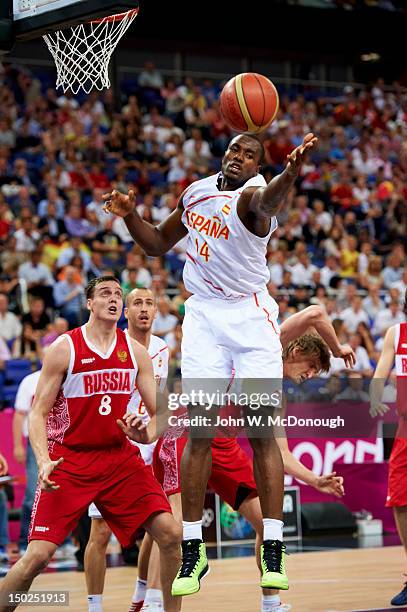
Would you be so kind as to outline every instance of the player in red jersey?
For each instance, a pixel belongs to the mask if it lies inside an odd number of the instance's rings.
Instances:
[[[128,334],[146,348],[152,362],[156,382],[160,389],[165,387],[168,369],[169,352],[168,347],[162,339],[152,334],[151,330],[157,311],[157,305],[155,295],[150,289],[142,288],[136,288],[126,295],[124,314],[128,321]],[[93,608],[96,600],[101,606],[106,572],[106,552],[112,531],[94,504],[89,507],[89,515],[92,519],[91,531],[85,554],[85,572],[88,591],[89,611],[99,612]],[[132,599],[130,610],[137,612],[142,606],[144,601],[151,606],[157,602],[162,606],[162,597],[159,568],[159,563],[151,563],[158,575],[154,577],[154,586],[146,590],[148,565],[153,543],[151,536],[146,532],[141,545],[138,560],[137,580]],[[137,388],[130,401],[128,409],[138,415],[145,424],[149,419]],[[150,445],[142,444],[138,445],[145,463],[151,466],[155,443]],[[152,554],[159,561],[158,549],[155,545]]]
[[[340,345],[332,325],[323,308],[316,306],[311,306],[292,316],[281,325],[281,341],[283,348],[283,358],[284,376],[300,381],[316,376],[323,369],[329,369],[329,354],[327,344],[334,356],[344,359],[346,367],[353,367],[356,358],[350,346]],[[263,523],[259,499],[253,473],[252,463],[235,438],[214,438],[212,445],[212,469],[208,485],[225,501],[233,508],[241,513],[253,526],[256,531],[256,551],[258,564],[260,564],[260,549]],[[154,452],[153,468],[155,474],[168,496],[174,517],[182,522],[180,464],[183,451],[187,441],[186,429],[181,425],[167,431],[159,440]],[[318,476],[301,464],[291,453],[284,433],[280,431],[276,438],[282,454],[285,472],[307,483],[321,492],[341,497],[344,493],[343,479],[334,473]],[[277,590],[263,589],[262,611],[272,610],[276,612],[286,609],[281,604]],[[303,334],[311,329],[318,332],[325,342],[318,337]],[[149,572],[148,588],[157,588],[157,584],[150,580]],[[153,576],[157,576],[157,571],[152,571]]]
[[[382,401],[384,385],[394,363],[397,377],[397,410],[399,417],[399,422],[389,462],[388,493],[386,503],[386,507],[392,507],[400,539],[407,554],[407,322],[391,326],[385,335],[383,349],[370,386],[370,414],[374,417],[385,414],[389,409]],[[391,605],[407,605],[407,581],[402,591],[391,600]],[[407,292],[406,290],[404,311],[407,315]]]
[[[142,525],[159,544],[161,559],[161,575],[166,611],[173,612],[179,610],[179,602],[170,595],[171,582],[179,562],[180,528],[171,514],[170,506],[150,467],[145,465],[136,446],[132,445],[126,437],[122,420],[136,382],[147,410],[155,417],[156,388],[151,361],[146,349],[116,327],[124,304],[119,280],[111,276],[103,276],[90,282],[86,290],[87,304],[90,314],[89,323],[62,336],[47,350],[30,418],[29,432],[39,469],[39,482],[33,507],[27,551],[5,577],[0,590],[0,612],[13,610],[19,605],[9,600],[10,594],[16,591],[28,591],[33,580],[47,565],[54,553],[92,501],[96,503],[106,521],[124,547],[133,543],[138,528]],[[133,431],[133,437],[142,443],[146,437],[146,432]]]

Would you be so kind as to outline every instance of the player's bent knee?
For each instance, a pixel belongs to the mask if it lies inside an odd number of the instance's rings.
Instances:
[[[90,538],[90,542],[98,547],[102,548],[107,547],[108,543],[109,543],[112,531],[105,521],[100,519],[93,519],[92,524]]]
[[[44,546],[45,547],[36,546],[36,549],[28,550],[27,551],[22,559],[23,571],[23,578],[26,580],[30,579],[34,576],[36,576],[44,570],[48,565],[55,551],[56,547],[52,548]]]
[[[157,543],[160,549],[160,550],[167,549],[171,549],[180,546],[182,539],[182,526],[173,519],[171,518],[167,523],[167,524],[160,529],[160,532],[157,538]]]

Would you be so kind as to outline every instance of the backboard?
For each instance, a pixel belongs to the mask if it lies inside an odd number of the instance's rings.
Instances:
[[[48,32],[53,31],[79,23],[123,12],[135,8],[139,3],[135,0],[17,0],[6,0],[10,2],[9,11],[9,16],[12,20],[13,26],[13,34],[17,40],[26,40],[40,36]],[[1,4],[4,0],[0,0]]]

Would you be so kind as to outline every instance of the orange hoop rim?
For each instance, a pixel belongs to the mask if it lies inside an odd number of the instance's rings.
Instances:
[[[93,24],[107,23],[114,22],[118,22],[122,21],[125,17],[135,17],[139,11],[138,7],[118,14],[112,15],[98,19],[89,21],[88,23]]]

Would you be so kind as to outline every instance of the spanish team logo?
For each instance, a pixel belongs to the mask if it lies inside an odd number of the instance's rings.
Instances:
[[[118,350],[117,353],[118,359],[122,362],[124,363],[127,360],[128,356],[126,351],[122,350]]]

